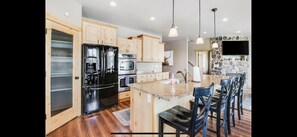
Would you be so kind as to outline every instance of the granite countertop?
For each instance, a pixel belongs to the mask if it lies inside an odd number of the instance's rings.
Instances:
[[[202,80],[200,83],[191,82],[185,83],[180,83],[173,85],[168,83],[171,81],[169,80],[156,81],[141,83],[137,83],[129,84],[130,87],[140,91],[145,92],[154,96],[170,101],[170,100],[182,97],[193,94],[193,91],[194,87],[205,87],[210,86],[210,85],[213,81],[215,84],[215,89],[219,88],[220,86],[220,80],[222,79],[229,78],[225,76],[219,76],[203,75]]]
[[[163,73],[165,72],[138,72],[135,74],[139,75],[146,74],[152,74]]]

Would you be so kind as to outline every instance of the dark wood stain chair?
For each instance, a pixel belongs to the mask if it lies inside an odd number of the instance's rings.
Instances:
[[[166,124],[176,129],[176,136],[179,137],[181,132],[188,134],[190,137],[194,137],[197,134],[203,129],[203,137],[206,137],[207,133],[208,114],[210,107],[210,106],[212,99],[212,95],[214,88],[214,83],[213,83],[208,87],[198,87],[194,88],[193,92],[193,96],[195,96],[195,100],[192,107],[194,109],[190,110],[188,109],[178,105],[172,108],[167,110],[160,113],[159,114],[159,137],[163,137],[163,124]],[[203,106],[199,114],[197,112],[199,103],[203,104]],[[206,101],[204,97],[208,98]]]

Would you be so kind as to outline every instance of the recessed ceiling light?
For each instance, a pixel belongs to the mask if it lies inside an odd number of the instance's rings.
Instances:
[[[228,21],[228,18],[223,18],[222,21],[224,22]]]
[[[236,31],[236,33],[240,33],[242,31]]]
[[[155,17],[151,16],[153,17],[150,17],[150,20],[153,20],[151,21],[155,20]]]
[[[206,34],[208,32],[203,32],[203,34]]]
[[[69,16],[69,12],[65,12],[64,15],[68,17]]]
[[[112,2],[111,0],[110,5],[115,7],[116,5],[117,7],[117,3],[113,1]]]

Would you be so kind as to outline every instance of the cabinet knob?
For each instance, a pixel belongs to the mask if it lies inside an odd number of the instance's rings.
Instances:
[[[79,76],[75,76],[75,79],[79,79]]]

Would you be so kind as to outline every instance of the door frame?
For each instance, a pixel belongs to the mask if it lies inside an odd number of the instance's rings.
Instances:
[[[198,67],[199,65],[199,54],[197,53],[202,52],[208,52],[208,57],[207,55],[208,60],[207,64],[208,62],[207,70],[208,68],[207,74],[211,73],[210,72],[210,68],[209,70],[210,66],[209,68],[210,64],[210,58],[211,50],[195,50],[195,63]],[[203,71],[201,67],[200,69]]]
[[[80,39],[80,27],[79,29],[75,26],[53,17],[47,13],[46,22],[46,54],[45,52],[46,58],[46,85],[45,90],[46,94],[45,98],[46,98],[45,106],[46,114],[46,134],[50,133],[51,132],[62,125],[66,123],[77,116],[81,114],[80,111],[81,102],[80,104],[81,89],[81,83],[80,79],[75,79],[76,76],[80,77],[81,75],[80,71],[81,71],[80,65],[81,67],[80,59],[81,61],[81,56],[80,50],[81,52],[80,44],[81,40]],[[72,107],[52,117],[51,116],[51,94],[50,90],[51,76],[51,37],[52,29],[58,30],[71,35],[73,36],[73,64],[72,69],[73,73],[72,78],[72,102]]]

